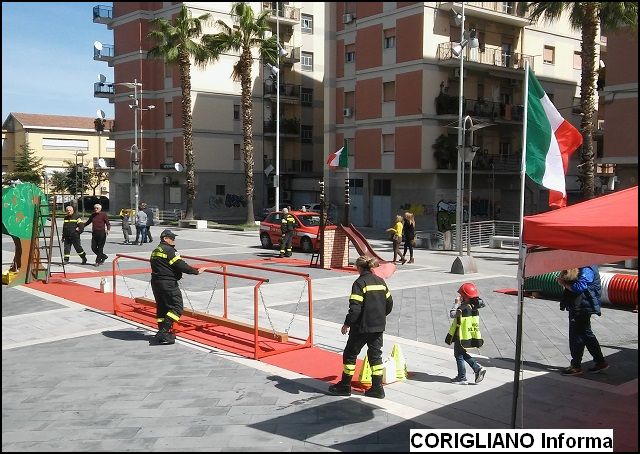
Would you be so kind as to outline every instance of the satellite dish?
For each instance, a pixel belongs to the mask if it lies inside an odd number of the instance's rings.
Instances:
[[[180,163],[175,163],[174,166],[175,170],[179,172],[183,171],[184,168],[182,164]]]
[[[100,109],[96,111],[97,117],[103,120],[105,119],[105,112],[102,110]]]
[[[102,74],[99,74],[98,77],[98,81],[101,83],[105,83],[106,81],[106,76]]]
[[[102,51],[103,47],[103,44],[101,42],[97,41],[95,41],[94,44],[94,49],[98,51]]]
[[[97,161],[98,165],[101,169],[105,169],[107,166],[106,167],[106,162],[104,158],[99,158]]]

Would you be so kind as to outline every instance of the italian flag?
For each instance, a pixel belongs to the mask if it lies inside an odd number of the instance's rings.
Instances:
[[[579,131],[561,116],[531,71],[529,71],[528,80],[528,99],[526,133],[526,173],[531,179],[549,190],[549,206],[556,208],[566,206],[566,200],[565,177],[570,156],[582,143],[582,136]]]
[[[347,141],[345,138],[343,147],[334,153],[330,154],[329,159],[328,157],[327,163],[331,169],[336,169],[337,167],[341,167],[348,168],[348,148]]]

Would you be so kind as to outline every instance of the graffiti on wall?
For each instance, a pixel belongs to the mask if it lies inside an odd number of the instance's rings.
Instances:
[[[456,223],[456,202],[440,200],[436,206],[437,215],[436,216],[437,227],[440,232],[451,230],[451,225]],[[488,219],[491,215],[490,211],[491,205],[490,201],[486,199],[478,199],[471,202],[471,216],[477,218]],[[468,222],[469,218],[468,205],[463,205],[463,222]]]
[[[419,203],[403,203],[399,208],[405,212],[409,212],[413,214],[417,217],[422,216],[429,214],[433,214],[430,210],[425,204]]]
[[[227,194],[224,197],[219,195],[209,197],[209,207],[212,209],[233,208],[237,208],[246,207],[246,197],[235,194]]]

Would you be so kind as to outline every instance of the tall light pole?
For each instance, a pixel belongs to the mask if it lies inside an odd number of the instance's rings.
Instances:
[[[76,200],[78,200],[78,186],[77,184],[78,180],[77,175],[78,177],[78,157],[83,158],[87,153],[80,150],[75,150],[75,192]],[[84,165],[81,161],[82,170],[81,177],[81,193],[79,207],[81,212],[84,214],[84,205],[83,201],[84,191]]]
[[[466,46],[474,48],[479,46],[475,30],[471,30],[468,36],[464,28],[465,17],[464,12],[466,2],[462,2],[462,12],[460,14],[453,10],[455,23],[461,26],[461,39],[460,43],[452,46],[451,51],[454,56],[460,58],[459,75],[459,104],[458,127],[458,141],[456,197],[456,244],[458,251],[458,256],[452,266],[451,272],[458,274],[472,273],[477,271],[473,258],[469,256],[465,258],[463,254],[462,234],[463,224],[463,197],[464,159],[465,119],[463,119],[464,105],[464,51]]]

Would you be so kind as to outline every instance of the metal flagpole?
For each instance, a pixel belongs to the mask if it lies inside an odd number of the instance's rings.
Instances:
[[[524,102],[522,145],[521,170],[521,192],[519,220],[519,255],[517,279],[518,281],[518,297],[516,335],[516,347],[514,363],[514,383],[512,403],[511,428],[516,428],[516,424],[520,387],[521,361],[523,330],[523,316],[524,304],[523,300],[524,272],[524,261],[526,253],[526,247],[523,243],[523,226],[525,185],[526,171],[526,143],[528,99],[529,92],[528,88],[529,84],[529,62],[525,60]]]

